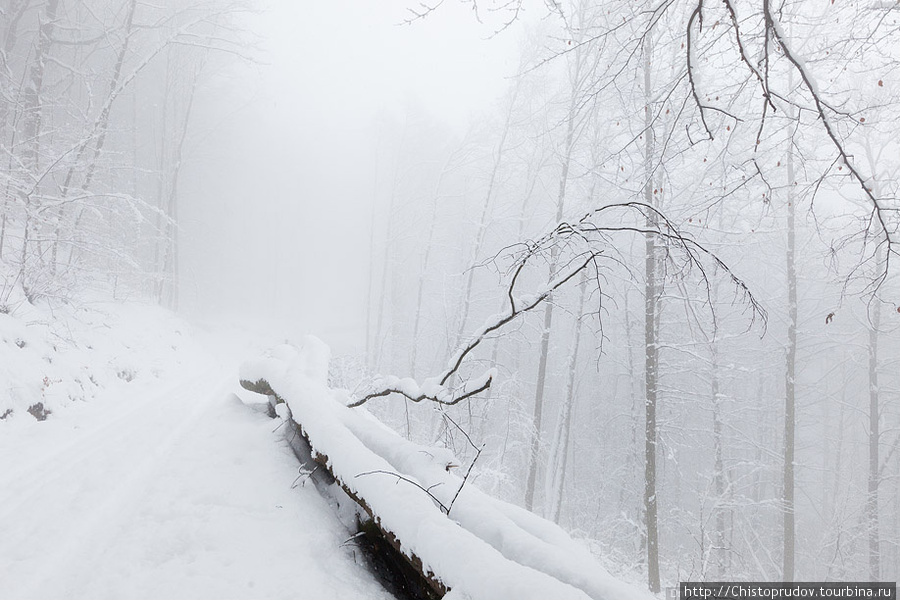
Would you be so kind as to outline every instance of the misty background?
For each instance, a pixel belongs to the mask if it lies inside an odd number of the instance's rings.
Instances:
[[[227,61],[214,70],[200,94],[185,160],[185,194],[191,197],[178,223],[184,255],[182,309],[195,316],[221,315],[293,336],[310,331],[344,350],[364,350],[368,272],[377,258],[370,255],[373,214],[385,212],[380,188],[393,158],[389,131],[416,117],[432,121],[450,136],[463,136],[471,121],[496,103],[515,69],[516,33],[495,36],[462,5],[449,5],[440,18],[405,24],[409,7],[402,1],[363,3],[351,1],[307,4],[273,0],[242,21],[253,47],[246,49],[253,62]]]
[[[0,233],[0,312],[24,321],[33,307],[74,310],[97,299],[156,304],[184,316],[201,331],[294,343],[312,332],[333,348],[329,381],[411,441],[452,451],[480,489],[563,526],[619,576],[657,591],[680,580],[893,580],[900,574],[900,297],[898,282],[900,13],[895,3],[692,4],[683,2],[444,2],[432,8],[406,1],[267,2],[169,0],[151,6],[134,0],[9,0],[0,15],[3,44],[3,209]],[[46,400],[47,375],[34,378],[32,393],[55,412],[73,399]],[[37,405],[14,397],[16,411]]]

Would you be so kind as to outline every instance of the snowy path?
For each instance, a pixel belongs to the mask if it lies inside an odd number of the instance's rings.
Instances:
[[[109,398],[72,407],[43,423],[22,423],[15,428],[0,429],[0,600],[51,599],[195,599],[282,598],[319,600],[387,597],[353,559],[351,549],[339,547],[347,533],[313,489],[291,489],[298,465],[273,430],[275,422],[241,404],[229,391],[234,389],[234,371],[210,364],[186,370],[168,384],[133,382],[122,388],[138,396]]]

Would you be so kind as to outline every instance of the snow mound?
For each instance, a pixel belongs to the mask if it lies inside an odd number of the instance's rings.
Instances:
[[[558,526],[516,506],[491,498],[451,471],[459,463],[447,449],[423,446],[406,440],[372,416],[365,408],[347,408],[351,400],[346,391],[329,389],[322,372],[327,372],[328,347],[310,335],[299,349],[283,345],[272,349],[264,356],[243,363],[240,372],[241,380],[253,383],[265,382],[287,405],[295,422],[301,425],[316,453],[325,457],[332,473],[352,494],[365,500],[382,527],[398,538],[404,555],[414,556],[450,590],[446,598],[479,600],[526,599],[633,600],[654,598],[648,592],[618,581],[594,560],[593,556]]]
[[[23,303],[8,313],[0,312],[0,417],[7,422],[32,417],[42,420],[73,403],[90,400],[107,391],[126,393],[133,380],[157,379],[182,362],[190,354],[192,343],[188,325],[164,309],[150,305],[105,302],[78,305],[72,304],[52,307]]]

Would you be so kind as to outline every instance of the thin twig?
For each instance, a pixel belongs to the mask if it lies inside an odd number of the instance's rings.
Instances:
[[[395,477],[400,481],[403,481],[409,483],[423,491],[436,503],[445,514],[449,514],[449,509],[437,498],[431,493],[431,489],[443,484],[439,482],[427,488],[423,486],[416,481],[398,473],[384,470],[375,470],[357,474],[355,477],[359,477],[377,474],[383,474]]]
[[[466,472],[458,489],[454,495],[447,509],[446,513],[448,516],[467,481],[474,467],[484,448],[484,443],[480,448],[478,448],[476,454]]]

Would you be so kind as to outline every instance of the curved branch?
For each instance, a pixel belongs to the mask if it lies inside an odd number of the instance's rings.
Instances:
[[[874,187],[860,172],[854,165],[843,143],[839,138],[825,108],[834,111],[822,98],[812,77],[805,65],[793,52],[779,23],[771,13],[767,1],[764,6],[767,27],[771,29],[771,34],[781,47],[785,56],[798,72],[814,103],[817,115],[823,125],[824,130],[834,146],[843,162],[848,168],[852,178],[857,182],[872,205],[872,215],[878,222],[884,234],[887,245],[884,269],[878,279],[878,285],[886,279],[889,269],[891,255],[896,252],[893,239],[884,214],[887,209],[874,194]]]
[[[709,140],[714,140],[713,135],[706,121],[705,114],[706,108],[700,99],[694,77],[694,70],[692,62],[693,54],[693,31],[695,19],[699,24],[699,29],[702,29],[703,18],[702,7],[703,7],[702,0],[699,0],[697,5],[689,17],[686,30],[686,42],[687,46],[686,50],[687,72],[691,93],[700,113],[700,118]]]
[[[711,290],[707,271],[710,261],[715,269],[724,271],[751,308],[754,322],[758,315],[765,322],[767,314],[751,292],[747,284],[733,273],[725,263],[703,245],[683,233],[657,208],[641,202],[624,202],[600,207],[589,212],[575,222],[561,222],[545,235],[537,240],[526,244],[514,261],[506,293],[509,303],[508,311],[496,315],[470,336],[469,341],[450,358],[448,367],[437,377],[420,386],[414,381],[389,378],[376,381],[371,392],[347,405],[355,408],[372,399],[397,394],[417,403],[427,400],[443,405],[453,405],[487,390],[493,381],[495,371],[491,370],[453,390],[446,388],[449,379],[458,374],[466,359],[489,335],[500,330],[515,319],[548,301],[555,292],[592,264],[599,271],[598,258],[606,252],[615,249],[609,234],[624,232],[658,237],[667,248],[673,248],[685,258],[679,271],[686,274],[694,269],[699,272],[709,301]],[[569,253],[571,260],[536,296],[516,299],[515,293],[520,274],[533,258],[562,250]],[[646,225],[628,223],[622,215],[614,216],[616,210],[625,212]],[[597,224],[596,218],[613,212],[607,219],[610,225]]]
[[[517,306],[514,296],[515,288],[519,275],[530,257],[534,256],[539,246],[530,246],[524,257],[519,260],[507,289],[507,295],[510,300],[510,312],[498,314],[473,334],[466,345],[453,356],[447,369],[437,378],[438,384],[427,391],[415,386],[405,386],[395,382],[382,385],[360,398],[348,404],[347,407],[358,407],[372,399],[396,393],[415,403],[427,400],[444,405],[455,405],[488,389],[493,382],[494,374],[491,370],[459,389],[451,391],[444,387],[452,376],[457,374],[466,357],[474,351],[488,335],[499,330],[512,321],[547,301],[553,293],[594,262],[600,252],[589,252],[586,259],[579,262],[550,282],[543,292],[524,303],[520,298],[521,307]]]

